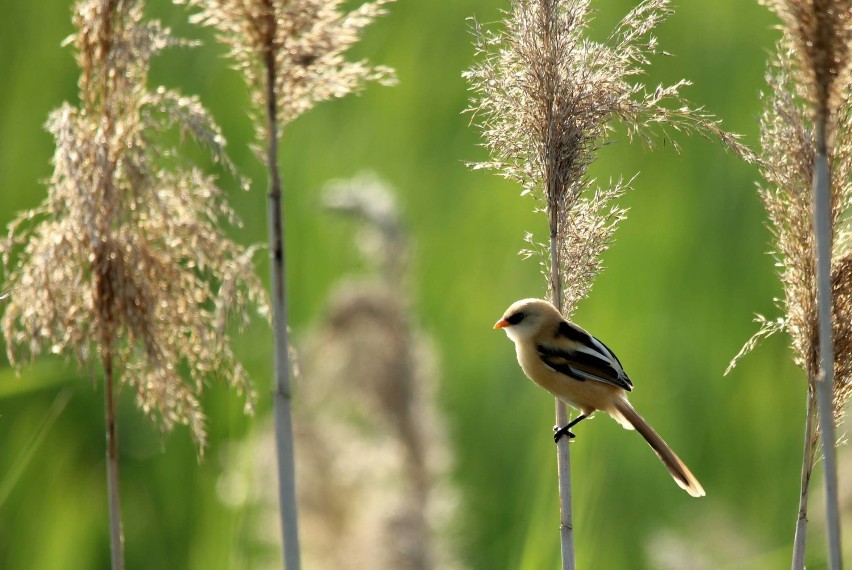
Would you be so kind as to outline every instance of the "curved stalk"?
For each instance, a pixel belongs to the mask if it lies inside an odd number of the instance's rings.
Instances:
[[[809,486],[814,463],[814,457],[818,441],[816,430],[816,402],[813,390],[810,386],[808,390],[805,433],[801,475],[800,496],[797,514],[792,564],[792,570],[805,570],[805,555],[807,534]]]

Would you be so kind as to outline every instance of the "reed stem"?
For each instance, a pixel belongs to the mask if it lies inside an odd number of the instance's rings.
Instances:
[[[800,496],[797,515],[792,564],[792,570],[805,570],[805,556],[807,535],[809,486],[814,463],[814,457],[817,441],[815,429],[816,425],[816,401],[814,392],[809,387],[807,399],[806,421],[801,474]]]
[[[265,54],[264,63],[266,70],[266,104],[268,128],[267,164],[269,171],[270,187],[268,195],[268,217],[275,344],[274,356],[275,378],[274,399],[276,444],[283,553],[286,570],[300,570],[300,554],[295,476],[295,448],[292,422],[288,326],[286,295],[286,270],[284,240],[284,215],[282,195],[282,185],[278,160],[278,134],[277,103],[275,87],[276,73],[273,46],[269,45]],[[270,15],[270,26],[274,26],[275,19]],[[269,13],[273,14],[271,7]]]
[[[563,436],[557,443],[557,462],[560,505],[560,534],[562,570],[575,570],[575,556],[572,507],[572,483],[571,478],[569,438]],[[559,270],[560,264],[557,237],[555,231],[556,226],[552,224],[550,241],[551,293],[551,301],[561,313],[562,307],[561,280],[559,276]],[[569,424],[569,417],[566,405],[557,397],[555,407],[556,425],[560,427]]]
[[[114,387],[114,375],[112,361],[112,355],[105,349],[102,355],[104,370],[106,435],[107,449],[107,477],[111,562],[111,570],[124,570],[124,556],[118,469],[118,447]]]
[[[826,149],[826,114],[821,114],[816,123],[816,154],[814,168],[814,229],[816,241],[817,303],[819,322],[819,347],[820,371],[816,384],[816,390],[824,463],[826,510],[826,525],[828,537],[829,565],[830,570],[840,570],[842,566],[840,543],[840,529],[836,458],[833,396],[834,384],[834,343],[832,323],[832,305],[831,265],[832,243],[831,212],[831,193],[829,171]]]

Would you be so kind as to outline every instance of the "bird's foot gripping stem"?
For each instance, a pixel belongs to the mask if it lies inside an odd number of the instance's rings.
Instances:
[[[557,425],[553,427],[554,436],[553,434],[554,443],[558,443],[562,436],[567,436],[570,440],[575,439],[576,435],[570,431],[571,424],[560,427]]]
[[[553,438],[554,442],[558,444],[559,441],[562,436],[568,436],[569,440],[575,439],[576,435],[569,430],[580,422],[589,416],[582,414],[564,426],[560,427],[558,425],[553,427],[554,434]]]

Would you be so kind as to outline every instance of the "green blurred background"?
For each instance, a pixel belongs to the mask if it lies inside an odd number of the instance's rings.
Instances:
[[[679,155],[667,140],[650,150],[617,139],[591,168],[600,181],[641,173],[624,201],[630,211],[606,257],[606,267],[574,319],[613,346],[637,386],[630,400],[680,454],[704,484],[708,497],[696,501],[677,488],[639,436],[603,417],[582,426],[572,449],[577,557],[579,568],[776,568],[788,566],[798,491],[804,409],[804,375],[792,365],[786,337],[771,338],[726,378],[721,373],[754,329],[753,312],[776,316],[772,298],[780,295],[761,206],[755,191],[756,171],[705,139],[681,139]],[[406,1],[390,6],[390,14],[370,27],[353,55],[396,68],[400,82],[395,88],[369,86],[361,96],[325,103],[286,129],[282,153],[286,198],[289,300],[296,341],[316,321],[327,293],[342,276],[366,271],[352,245],[352,227],[321,211],[318,191],[326,181],[372,169],[396,187],[414,245],[411,293],[418,323],[435,339],[440,355],[440,398],[455,456],[452,479],[462,492],[453,532],[462,559],[470,569],[557,568],[559,555],[552,398],[523,379],[508,339],[490,327],[512,301],[546,292],[537,262],[517,256],[527,230],[544,237],[544,218],[516,186],[488,172],[467,170],[464,162],[485,159],[479,135],[463,112],[470,97],[461,73],[473,63],[469,17],[488,23],[498,20],[503,0]],[[0,566],[3,570],[108,568],[102,396],[99,385],[71,364],[47,359],[20,373],[0,367]],[[244,513],[225,504],[217,492],[226,447],[262,425],[270,410],[270,330],[260,319],[235,344],[261,395],[256,418],[243,417],[241,400],[221,387],[211,386],[204,397],[211,443],[201,465],[186,428],[163,435],[137,411],[125,390],[120,411],[121,477],[128,568],[252,569],[252,547]],[[69,0],[5,3],[0,28],[0,222],[42,201],[54,143],[42,127],[49,111],[65,101],[76,103],[76,65],[61,41],[72,32]],[[655,57],[645,79],[650,87],[687,77],[695,83],[683,93],[756,146],[765,61],[778,33],[770,13],[750,0],[682,1],[656,34],[670,57]],[[170,50],[155,61],[152,81],[199,95],[223,127],[235,163],[254,182],[250,193],[241,193],[227,176],[222,179],[246,225],[232,232],[244,244],[266,240],[265,172],[248,147],[253,135],[244,86],[208,33],[186,25],[186,12],[162,0],[151,0],[147,10],[184,36],[204,40],[203,48]],[[628,0],[596,0],[592,34],[599,38],[633,6]],[[816,496],[807,567],[823,568],[825,558]],[[267,262],[259,255],[258,272],[267,280]]]

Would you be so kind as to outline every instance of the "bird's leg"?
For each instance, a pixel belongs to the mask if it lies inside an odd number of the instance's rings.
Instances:
[[[564,435],[568,435],[569,439],[573,439],[577,436],[570,431],[570,429],[581,421],[589,417],[583,413],[576,418],[566,425],[562,427],[556,426],[553,427],[554,434],[553,438],[555,443],[558,443],[559,439]]]

